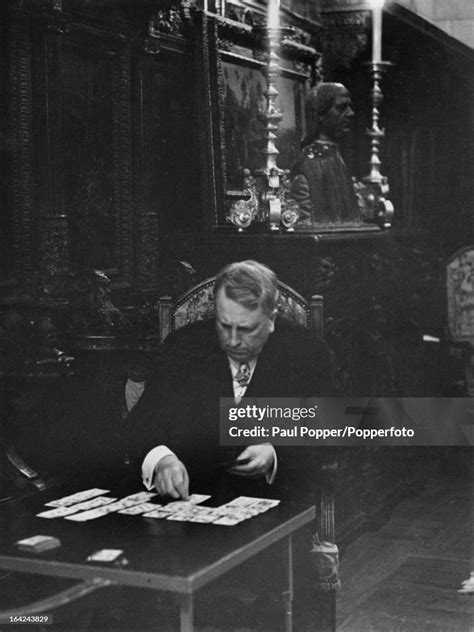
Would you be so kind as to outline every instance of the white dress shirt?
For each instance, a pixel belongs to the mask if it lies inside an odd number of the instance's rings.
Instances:
[[[148,490],[152,490],[155,469],[159,462],[165,457],[171,455],[176,456],[174,452],[164,445],[159,445],[150,450],[145,457],[142,464],[142,477],[143,483]],[[230,371],[232,375],[234,396],[236,403],[239,403],[245,394],[247,386],[242,386],[234,379],[237,373],[241,364],[228,357]],[[275,480],[277,469],[277,458],[275,450],[273,448],[273,457],[274,455],[273,468],[265,476],[267,483],[271,484]],[[250,373],[250,381],[253,375],[257,362],[257,357],[248,362]]]

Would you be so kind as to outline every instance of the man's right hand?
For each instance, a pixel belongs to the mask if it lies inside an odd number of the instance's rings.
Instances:
[[[186,500],[189,496],[189,477],[185,466],[175,455],[167,455],[161,459],[155,468],[153,482],[154,487],[161,496],[170,496],[175,499],[181,499]]]

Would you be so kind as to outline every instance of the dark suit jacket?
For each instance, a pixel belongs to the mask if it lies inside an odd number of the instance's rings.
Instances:
[[[128,449],[132,459],[133,467],[139,468],[141,461],[150,449],[159,444],[167,445],[187,467],[191,480],[214,480],[224,460],[228,461],[229,449],[219,447],[219,397],[234,397],[231,375],[227,357],[220,348],[213,320],[193,323],[171,334],[164,343],[162,358],[155,376],[147,382],[145,392],[128,419],[129,429]],[[260,355],[251,381],[247,388],[246,397],[304,397],[333,395],[331,354],[327,346],[316,338],[311,331],[278,318],[275,328]],[[279,455],[279,479],[282,465]]]

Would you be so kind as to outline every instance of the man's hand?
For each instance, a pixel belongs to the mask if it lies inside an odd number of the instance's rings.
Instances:
[[[237,458],[234,465],[230,470],[231,473],[243,476],[251,477],[264,476],[272,469],[274,462],[274,448],[270,443],[253,445],[246,448]]]
[[[153,483],[158,493],[162,496],[170,496],[173,498],[186,500],[189,496],[189,477],[185,466],[175,455],[167,455],[160,460],[155,469]]]

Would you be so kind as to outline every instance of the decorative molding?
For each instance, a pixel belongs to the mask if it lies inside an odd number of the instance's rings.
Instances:
[[[40,9],[44,11],[50,11],[63,12],[63,0],[39,0],[38,4]]]
[[[11,93],[9,117],[12,131],[12,158],[10,191],[11,189],[14,266],[15,279],[20,286],[19,290],[29,295],[33,288],[34,266],[33,237],[34,228],[33,223],[34,193],[31,120],[32,122],[31,76],[30,70],[31,56],[30,29],[29,22],[13,19],[10,30],[10,79]]]
[[[41,242],[38,281],[38,295],[40,299],[54,300],[64,296],[69,278],[69,249],[68,226],[68,219],[66,215],[50,215],[42,220],[40,224],[40,238]]]
[[[148,32],[151,37],[158,37],[163,34],[173,35],[175,36],[186,35],[188,26],[191,21],[191,11],[195,8],[195,4],[194,0],[181,0],[172,2],[170,7],[158,10],[154,13],[149,21]]]
[[[258,40],[253,32],[252,27],[248,24],[229,18],[218,16],[213,16],[208,19],[216,23],[218,35],[218,43],[222,40],[227,40],[231,42],[235,45],[242,46],[252,49],[258,47]]]
[[[256,31],[248,24],[219,16],[213,16],[209,19],[214,20],[217,26],[218,38],[217,43],[219,50],[231,51],[233,47],[239,46],[248,48],[253,58],[258,60],[265,61],[267,54],[264,38],[258,35]],[[299,29],[290,28],[290,34],[286,35],[280,46],[280,53],[283,58],[298,62],[304,62],[310,64],[316,64],[321,55],[314,47],[310,45],[313,39]]]
[[[232,19],[252,26],[257,25],[265,25],[267,17],[267,8],[265,3],[258,4],[254,2],[243,0],[227,0],[226,5],[226,16]],[[281,26],[287,26],[296,27],[307,33],[315,33],[321,28],[321,24],[313,18],[307,17],[296,12],[286,6],[280,6],[280,22]],[[314,17],[317,17],[317,13],[313,10]]]
[[[206,15],[201,12],[196,15],[194,27],[199,31],[195,38],[196,72],[196,96],[198,105],[199,117],[201,123],[198,128],[198,137],[199,145],[202,149],[200,153],[203,174],[205,174],[201,185],[203,193],[202,201],[205,211],[204,224],[208,227],[218,224],[219,193],[217,189],[217,177],[215,149],[215,139],[212,115],[214,89],[212,81],[216,80],[219,84],[218,71],[218,57],[217,46],[211,47],[210,42],[216,43],[217,37],[215,21],[209,21]]]
[[[319,36],[325,67],[330,68],[340,65],[348,68],[357,55],[366,49],[368,41],[368,23],[370,16],[370,11],[344,11],[342,12],[336,12],[324,13],[323,20],[326,28]]]
[[[178,9],[166,9],[157,11],[150,19],[148,32],[151,37],[158,37],[162,34],[181,35],[183,28],[183,20]]]
[[[217,127],[219,143],[219,153],[218,158],[220,166],[221,182],[223,191],[226,192],[227,186],[227,164],[226,155],[225,132],[225,104],[226,94],[223,69],[220,61],[220,57],[218,54],[217,67],[217,102],[218,106],[217,113]]]
[[[75,277],[70,292],[70,312],[68,318],[69,337],[73,348],[93,351],[144,348],[151,347],[157,343],[159,334],[157,313],[154,305],[147,304],[139,306],[117,308],[113,302],[111,292],[111,283],[109,277],[103,272],[99,270],[85,270]]]
[[[159,220],[157,212],[150,212],[146,213],[142,213],[138,219],[137,242],[137,265],[136,274],[137,286],[139,290],[154,289],[159,281],[158,271],[159,251]]]
[[[62,14],[51,14],[47,19],[47,31],[53,33],[61,35],[69,32],[72,27],[70,23]]]
[[[161,53],[162,49],[161,43],[158,38],[154,37],[146,37],[143,43],[143,48],[144,52],[153,55],[157,55]]]
[[[114,71],[114,92],[116,96],[114,100],[113,121],[113,154],[114,158],[113,181],[115,212],[116,252],[120,281],[130,281],[133,268],[132,235],[131,148],[131,116],[130,63],[128,49],[122,49],[119,53]]]
[[[323,17],[329,13],[351,11],[370,10],[370,0],[320,0],[320,11]]]

